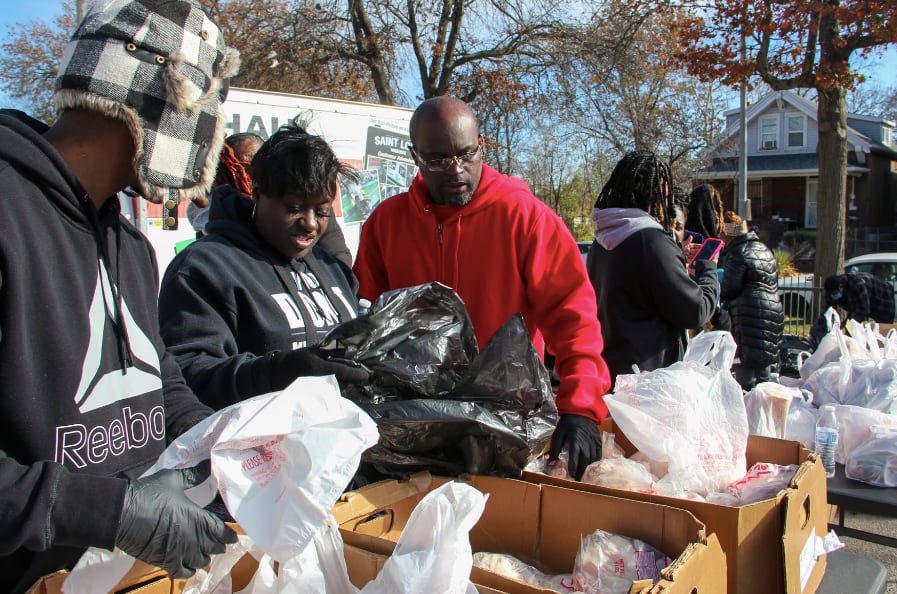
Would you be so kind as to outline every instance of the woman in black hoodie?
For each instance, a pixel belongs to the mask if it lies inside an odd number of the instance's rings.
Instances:
[[[167,268],[160,289],[160,325],[163,338],[178,361],[188,384],[203,401],[216,410],[258,394],[283,389],[299,376],[335,374],[341,384],[367,382],[368,371],[336,360],[317,346],[329,329],[358,315],[357,281],[348,266],[316,245],[329,224],[333,198],[338,195],[338,176],[354,174],[337,159],[326,140],[308,133],[295,122],[281,128],[261,146],[252,161],[252,200],[229,185],[218,187],[211,196],[210,213],[204,236],[179,254]]]

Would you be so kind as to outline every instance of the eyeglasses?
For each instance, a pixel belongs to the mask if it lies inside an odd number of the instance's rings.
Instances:
[[[482,149],[482,145],[478,145],[476,150],[464,154],[451,157],[426,160],[422,160],[419,155],[415,152],[418,157],[419,162],[431,172],[444,172],[450,169],[456,163],[463,168],[465,164],[473,163],[477,160]]]

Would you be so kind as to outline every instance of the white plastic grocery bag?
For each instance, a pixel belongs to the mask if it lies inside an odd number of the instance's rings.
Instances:
[[[379,436],[374,421],[356,405],[340,396],[339,386],[333,376],[299,378],[283,391],[259,396],[223,409],[198,424],[171,444],[145,476],[166,468],[187,468],[211,457],[211,480],[187,493],[198,505],[208,505],[219,490],[229,511],[259,549],[278,560],[296,557],[305,550],[327,518],[331,508],[357,469],[362,452],[376,443]],[[104,594],[112,589],[133,563],[133,559],[120,550],[110,552],[91,548],[83,556],[62,587],[65,594]]]
[[[793,400],[802,400],[802,394],[798,388],[787,387],[774,382],[760,382],[744,396],[750,434],[770,437],[785,438],[788,415]]]
[[[376,594],[418,594],[422,593],[475,594],[476,590],[469,579],[472,563],[472,550],[468,534],[483,512],[487,496],[468,484],[453,481],[444,484],[425,495],[412,512],[393,552],[376,578],[359,590],[350,582],[343,551],[343,543],[335,520],[331,519],[321,526],[304,552],[296,557],[280,561],[277,571],[272,556],[258,554],[259,566],[250,583],[238,594]],[[214,557],[208,576],[199,574],[187,581],[184,594],[230,594],[228,571],[246,550],[256,556],[256,551],[241,538],[240,543],[231,547],[225,554]]]
[[[585,594],[627,594],[631,590],[633,581],[649,579],[655,582],[661,578],[660,571],[673,561],[663,553],[638,539],[605,531],[597,528],[593,533],[582,536],[580,548],[576,556],[573,573],[574,587]]]
[[[840,359],[843,348],[842,343],[844,339],[841,329],[841,322],[840,317],[836,310],[830,307],[823,314],[828,325],[828,329],[816,348],[807,358],[801,360],[799,372],[802,379],[806,380],[814,372],[825,365],[836,362]]]
[[[863,482],[874,486],[892,488],[897,486],[897,432],[891,427],[873,426],[869,428],[873,438],[866,441],[853,450],[847,458],[845,465],[845,474],[847,478]]]
[[[264,554],[252,544],[251,538],[247,535],[239,534],[237,543],[227,546],[224,553],[212,556],[210,565],[208,569],[198,569],[194,575],[185,582],[180,594],[233,594],[231,570],[242,559],[245,554],[250,554],[260,559]]]
[[[835,410],[840,432],[836,454],[836,462],[845,464],[852,452],[865,442],[873,438],[872,427],[876,426],[897,431],[897,415],[890,414],[868,408],[850,405],[836,405]]]
[[[702,495],[715,491],[723,491],[727,485],[745,474],[748,424],[741,388],[730,372],[736,349],[735,342],[730,333],[722,331],[701,332],[691,341],[683,360],[661,369],[637,374],[618,376],[615,392],[605,396],[611,417],[638,450],[653,460],[669,463],[669,474],[666,480],[687,479],[691,489]]]
[[[475,594],[478,590],[468,581],[473,561],[469,532],[483,513],[487,496],[473,487],[460,482],[453,481],[444,484],[427,494],[413,510],[392,555],[376,579],[362,589],[362,594],[424,593],[437,592],[448,594]]]
[[[830,331],[823,340],[833,337],[840,357],[836,361],[824,364],[807,376],[801,388],[812,392],[814,403],[818,406],[825,404],[855,405],[891,413],[897,412],[897,360],[884,357],[885,350],[878,344],[886,340],[869,324],[848,320],[847,327],[852,336],[845,336],[837,327]]]

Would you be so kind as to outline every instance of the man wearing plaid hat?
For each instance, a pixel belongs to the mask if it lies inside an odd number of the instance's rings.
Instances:
[[[55,98],[59,116],[51,128],[16,111],[0,111],[0,500],[0,592],[23,592],[42,575],[72,566],[87,547],[117,548],[180,577],[187,577],[237,537],[221,521],[187,499],[183,490],[205,479],[208,467],[166,471],[140,479],[171,440],[211,413],[186,386],[175,360],[166,352],[158,331],[156,261],[148,241],[121,217],[116,193],[129,186],[154,202],[204,198],[212,180],[224,135],[224,116],[220,107],[227,79],[236,69],[237,55],[226,47],[220,31],[194,0],[114,0],[84,19],[62,57]]]

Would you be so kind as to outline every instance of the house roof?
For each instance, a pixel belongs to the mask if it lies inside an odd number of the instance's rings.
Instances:
[[[819,168],[819,161],[817,153],[798,153],[798,154],[764,155],[748,156],[748,169],[749,177],[776,175],[817,175]],[[731,177],[738,174],[738,159],[733,157],[728,159],[714,159],[713,163],[697,172],[702,177]],[[848,163],[848,173],[864,173],[869,171],[868,167],[861,166],[854,163]]]
[[[749,124],[775,102],[781,100],[804,114],[814,122],[818,122],[818,108],[817,103],[803,97],[792,91],[771,91],[765,95],[757,102],[747,107],[745,111],[746,123]],[[870,153],[873,149],[877,152],[886,152],[897,156],[897,151],[872,139],[848,125],[848,133],[847,142],[855,152]],[[712,155],[723,145],[727,143],[740,132],[741,124],[737,119],[725,129],[719,141],[709,150],[708,154]],[[868,117],[849,114],[850,119],[860,117],[868,120]],[[724,113],[728,114],[737,113],[741,110],[737,108]],[[882,123],[890,124],[887,120],[881,120]]]

